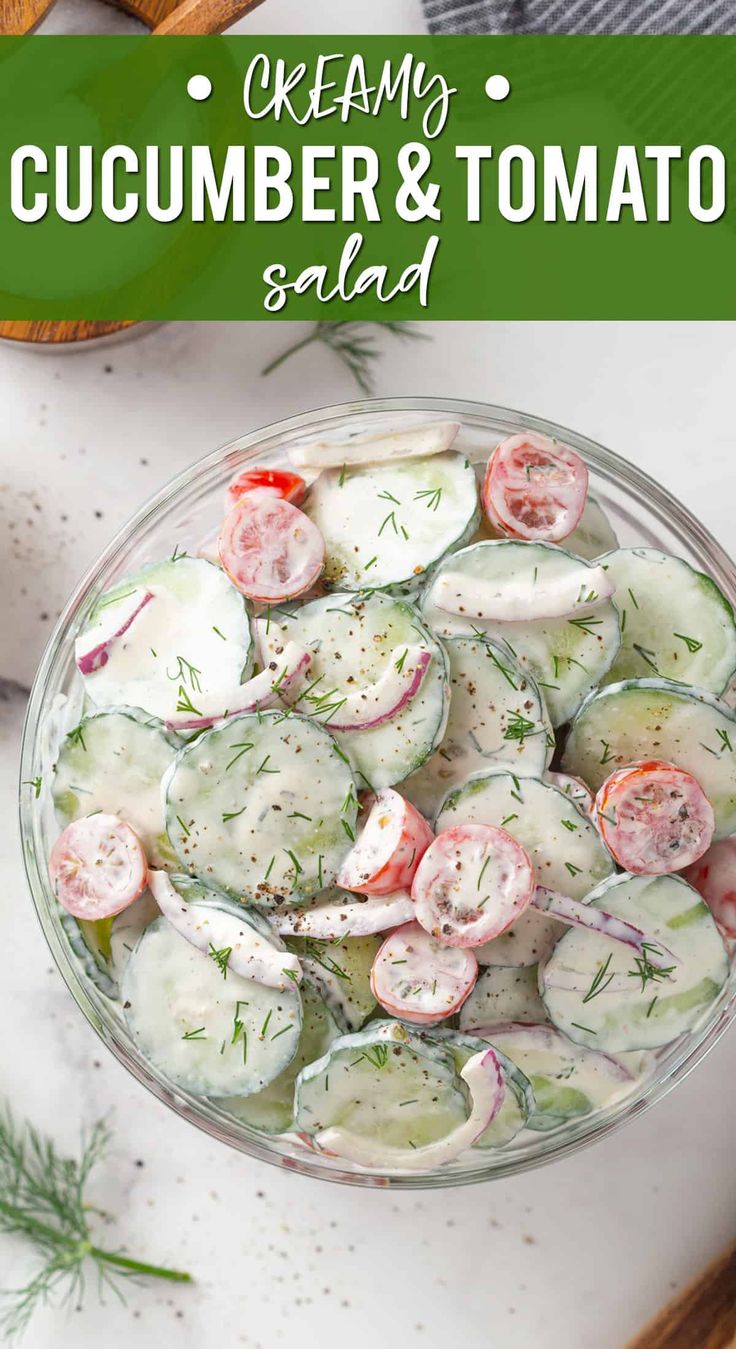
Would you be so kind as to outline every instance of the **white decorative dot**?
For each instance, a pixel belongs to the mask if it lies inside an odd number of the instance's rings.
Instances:
[[[503,75],[496,74],[489,77],[485,84],[485,92],[489,99],[496,101],[503,101],[508,95],[510,91],[510,81]]]
[[[205,75],[199,74],[195,74],[188,79],[187,87],[187,91],[190,97],[196,101],[204,101],[209,98],[212,91],[212,84],[210,79]]]

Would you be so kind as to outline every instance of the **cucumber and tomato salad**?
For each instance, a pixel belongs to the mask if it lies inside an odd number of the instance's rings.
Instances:
[[[730,605],[711,579],[651,548],[620,548],[601,506],[587,495],[587,468],[573,448],[531,432],[509,437],[474,466],[454,446],[458,424],[434,421],[300,444],[290,470],[246,465],[227,485],[217,547],[190,557],[184,545],[99,595],[75,642],[85,713],[59,744],[49,792],[60,830],[49,857],[49,877],[69,943],[100,996],[118,1008],[142,1057],[181,1094],[204,1098],[247,1130],[290,1136],[316,1151],[367,1171],[426,1172],[519,1143],[532,1131],[564,1130],[629,1096],[656,1052],[691,1033],[717,1002],[730,974],[729,948],[736,936],[736,713],[718,697],[734,678],[736,629]]]

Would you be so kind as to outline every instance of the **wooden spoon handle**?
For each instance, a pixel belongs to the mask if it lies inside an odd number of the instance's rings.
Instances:
[[[736,1244],[710,1264],[705,1271],[664,1307],[626,1347],[626,1349],[736,1349]]]
[[[192,35],[222,32],[250,10],[255,8],[263,0],[182,0],[154,30],[154,35]]]

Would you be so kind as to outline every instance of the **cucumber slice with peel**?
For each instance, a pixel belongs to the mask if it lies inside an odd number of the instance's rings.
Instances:
[[[235,717],[182,748],[162,784],[169,837],[185,871],[246,901],[267,907],[285,900],[295,904],[331,885],[355,838],[358,802],[351,768],[330,735],[312,721],[295,714],[267,712]]]
[[[685,561],[652,548],[623,548],[609,553],[599,560],[616,585],[614,601],[621,617],[621,647],[605,679],[606,683],[649,677],[666,678],[692,685],[718,695],[726,688],[736,668],[736,625],[731,605],[711,578],[694,569]]]
[[[736,712],[710,694],[671,681],[648,679],[627,681],[609,686],[592,695],[582,706],[570,730],[563,757],[564,771],[581,777],[595,792],[616,768],[638,761],[656,759],[674,764],[694,775],[714,808],[716,823],[715,840],[736,833]]]
[[[184,899],[165,872],[150,871],[149,886],[163,915],[175,930],[197,949],[208,955],[218,954],[224,975],[232,972],[260,984],[283,991],[291,984],[299,984],[302,974],[298,958],[283,949],[283,943],[270,931],[264,933],[265,922],[252,923],[249,911],[242,905],[235,914],[231,905],[218,903],[215,897],[212,902],[201,902]]]
[[[238,687],[251,673],[253,648],[249,619],[243,598],[231,584],[222,569],[203,559],[179,554],[175,558],[153,563],[118,583],[100,597],[76,643],[78,662],[110,628],[110,617],[119,605],[124,607],[133,593],[142,591],[151,596],[120,636],[107,643],[105,660],[84,676],[85,691],[93,703],[101,707],[133,705],[164,721],[187,715],[194,717],[221,716],[238,706]]]
[[[140,839],[151,865],[168,868],[175,864],[175,856],[166,835],[160,792],[161,778],[172,763],[181,742],[167,731],[160,722],[136,708],[120,707],[87,716],[62,740],[53,772],[52,797],[57,819],[62,826],[82,817],[98,812],[115,815],[129,823]]]
[[[589,897],[588,906],[602,909],[645,930],[653,946],[639,958],[620,943],[586,929],[571,928],[540,967],[540,992],[550,1020],[572,1040],[581,1045],[611,1052],[651,1049],[666,1045],[693,1027],[717,997],[729,974],[729,957],[713,918],[697,892],[679,876],[634,876],[624,873],[603,883]],[[657,970],[652,962],[663,952],[671,954],[672,964]]]
[[[474,1143],[474,1147],[484,1149],[495,1149],[506,1146],[527,1124],[535,1109],[535,1099],[530,1081],[517,1065],[494,1045],[505,1081],[507,1089],[502,1105],[493,1121]],[[452,1052],[459,1073],[471,1056],[482,1051],[487,1042],[467,1032],[439,1029],[426,1034]]]
[[[291,1131],[294,1123],[294,1091],[296,1078],[303,1067],[323,1056],[333,1042],[341,1033],[341,1029],[327,1005],[320,997],[316,990],[305,983],[300,990],[302,1002],[302,1028],[297,1051],[291,1062],[271,1083],[255,1094],[221,1099],[218,1104],[222,1110],[248,1125],[270,1135]]]
[[[437,833],[456,825],[481,823],[499,826],[516,838],[530,854],[538,882],[583,902],[589,891],[614,871],[614,864],[593,824],[562,791],[551,784],[531,778],[520,778],[506,771],[473,775],[445,798],[435,823]],[[500,936],[477,948],[474,952],[480,963],[507,966],[537,964],[565,929],[557,920],[528,909]]]
[[[244,978],[227,969],[225,962],[199,951],[161,918],[145,929],[127,965],[121,991],[125,1017],[131,1033],[143,1055],[175,1085],[195,1095],[217,1097],[257,1093],[281,1074],[296,1054],[301,1030],[301,1001],[296,987],[280,991]]]
[[[543,692],[553,726],[559,726],[571,718],[591,690],[603,679],[618,652],[620,639],[618,614],[611,600],[598,601],[594,585],[587,592],[578,580],[588,564],[556,545],[500,540],[477,543],[454,554],[437,568],[424,595],[421,608],[428,625],[442,638],[457,636],[486,636],[506,646],[524,668],[528,668]],[[531,595],[537,585],[553,591],[555,585],[566,586],[573,575],[581,599],[590,594],[590,602],[579,605],[571,616],[532,619],[521,622],[484,619],[443,610],[436,597],[448,575],[463,577],[463,581],[502,585],[505,577],[519,585],[526,582]]]
[[[289,943],[291,950],[298,956],[305,978],[318,993],[343,1033],[358,1031],[376,1010],[377,1004],[370,987],[370,975],[375,957],[381,945],[381,939],[375,936],[353,937],[346,936],[336,943],[294,938]]]
[[[426,816],[433,816],[446,793],[470,774],[488,768],[507,768],[521,776],[542,777],[554,751],[554,740],[542,694],[529,672],[524,670],[504,647],[488,639],[466,638],[449,638],[444,643],[449,661],[451,698],[448,722],[441,744],[428,761],[402,784],[402,791]]]
[[[313,654],[308,679],[300,695],[292,701],[297,711],[319,722],[336,714],[345,699],[380,681],[390,663],[400,664],[410,648],[418,647],[430,654],[432,660],[415,695],[393,716],[379,725],[360,730],[334,733],[336,741],[354,766],[360,785],[380,789],[401,781],[427,759],[444,735],[449,705],[449,680],[445,653],[411,604],[379,594],[367,596],[348,594],[312,601],[291,612],[274,612],[258,626],[259,643],[264,660],[273,658],[289,639],[302,644]]]
[[[491,1044],[518,1065],[530,1081],[535,1099],[535,1107],[528,1120],[528,1128],[536,1132],[545,1132],[592,1113],[625,1097],[634,1086],[634,1079],[624,1066],[606,1054],[589,1050],[571,1042],[553,1026],[509,1024],[478,1029],[476,1035]]]
[[[452,1052],[423,1038],[397,1021],[371,1023],[364,1031],[336,1039],[322,1058],[302,1069],[296,1081],[295,1120],[298,1129],[312,1135],[337,1126],[392,1147],[420,1148],[443,1137],[463,1123],[468,1114],[468,1092],[456,1072]]]
[[[109,949],[110,932],[112,925],[112,918],[90,922],[77,919],[65,911],[60,911],[60,922],[72,952],[80,964],[85,974],[98,989],[109,999],[118,1001],[119,995],[118,985],[112,971],[112,956],[105,953],[105,948]]]
[[[322,472],[311,487],[303,509],[320,531],[326,547],[323,581],[330,590],[351,591],[360,588],[391,589],[409,592],[417,587],[429,570],[447,553],[462,546],[472,536],[479,518],[477,486],[472,467],[462,455],[449,451],[426,458],[411,458],[390,463],[333,468]]]

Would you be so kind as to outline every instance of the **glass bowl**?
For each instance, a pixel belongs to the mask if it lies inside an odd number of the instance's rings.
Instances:
[[[302,414],[244,436],[204,459],[162,489],[121,531],[83,579],[59,619],[43,656],[30,698],[23,738],[21,779],[27,783],[48,771],[50,731],[64,697],[75,686],[74,639],[100,592],[128,572],[173,551],[175,545],[192,552],[213,536],[222,515],[224,487],[236,469],[255,461],[275,466],[286,462],[287,446],[298,439],[333,433],[338,427],[355,428],[438,417],[460,421],[462,428],[456,445],[477,461],[485,458],[500,438],[528,428],[568,442],[585,458],[590,471],[591,487],[624,544],[650,545],[678,555],[712,576],[736,607],[736,568],[716,542],[687,509],[636,467],[584,436],[535,416],[486,404],[439,398],[406,398],[348,403]],[[256,1158],[312,1176],[354,1185],[414,1188],[466,1184],[506,1176],[550,1162],[597,1140],[642,1113],[673,1088],[718,1040],[736,1012],[736,971],[697,1028],[657,1054],[644,1077],[629,1096],[592,1115],[572,1121],[550,1133],[525,1133],[504,1149],[465,1154],[462,1159],[431,1173],[377,1175],[308,1149],[296,1136],[268,1137],[229,1116],[215,1104],[174,1087],[142,1057],[115,1007],[89,980],[70,950],[48,880],[46,858],[57,829],[45,789],[37,800],[27,786],[21,792],[21,830],[26,871],[38,917],[55,960],[75,1000],[104,1043],[137,1078],[173,1110],[214,1137]]]

